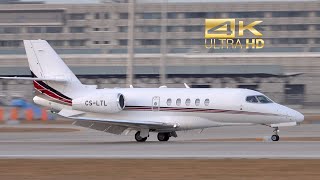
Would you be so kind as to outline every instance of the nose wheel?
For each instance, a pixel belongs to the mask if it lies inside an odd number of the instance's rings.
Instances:
[[[271,136],[271,140],[274,141],[279,141],[280,138],[278,134],[279,130],[279,128],[277,127],[275,127],[273,133],[275,133]]]

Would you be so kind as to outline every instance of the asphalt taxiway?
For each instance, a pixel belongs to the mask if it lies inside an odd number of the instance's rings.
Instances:
[[[281,140],[278,142],[273,142],[268,139],[272,133],[272,128],[261,126],[235,127],[223,127],[206,129],[200,135],[198,131],[178,132],[178,138],[172,138],[167,142],[158,142],[155,133],[151,133],[146,143],[139,143],[134,141],[134,133],[127,135],[114,135],[102,132],[81,128],[71,125],[18,125],[14,126],[0,125],[0,154],[0,158],[278,158],[293,158],[297,159],[302,158],[320,158],[320,125],[316,124],[307,124],[294,127],[285,127],[280,129],[280,134]],[[26,128],[73,128],[78,131],[62,132],[1,132],[3,127]]]

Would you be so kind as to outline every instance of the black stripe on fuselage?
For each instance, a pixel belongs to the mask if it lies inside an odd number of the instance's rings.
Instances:
[[[280,116],[277,114],[266,113],[256,112],[245,111],[239,110],[241,111],[233,110],[215,109],[194,108],[188,108],[170,107],[153,107],[153,110],[151,106],[126,106],[124,110],[139,111],[153,111],[151,110],[157,111],[158,108],[160,112],[161,111],[180,112],[194,112],[213,113],[220,113],[237,114],[256,115],[263,115],[276,116]]]

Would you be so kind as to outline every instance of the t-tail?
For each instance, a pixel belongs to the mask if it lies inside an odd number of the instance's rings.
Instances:
[[[30,67],[31,73],[34,78],[38,78],[62,80],[61,82],[57,81],[33,81],[35,89],[40,92],[48,96],[53,99],[67,103],[72,104],[72,98],[77,97],[77,91],[82,88],[83,85],[53,49],[46,40],[24,40],[24,43],[29,65]]]
[[[15,79],[32,80],[34,84],[34,88],[40,93],[45,95],[51,99],[66,104],[71,104],[73,99],[81,96],[83,92],[83,88],[87,88],[90,86],[83,85],[75,75],[68,67],[53,49],[46,40],[24,40],[24,44],[32,77],[0,77],[0,78],[5,79]]]

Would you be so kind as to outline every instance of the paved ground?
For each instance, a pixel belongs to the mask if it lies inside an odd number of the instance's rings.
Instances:
[[[271,128],[261,126],[241,127],[223,127],[204,130],[201,135],[195,131],[178,133],[179,137],[170,139],[170,142],[158,142],[156,139],[156,134],[152,134],[146,143],[138,143],[134,141],[133,134],[125,136],[118,136],[96,131],[84,129],[80,128],[80,131],[63,132],[50,132],[46,133],[42,132],[1,132],[1,128],[8,126],[4,125],[0,125],[0,158],[206,158],[305,158],[320,158],[320,145],[319,141],[320,133],[320,125],[314,124],[293,127],[281,128],[280,133],[282,141],[276,142],[272,142],[267,139],[273,133]],[[12,127],[23,128],[77,128],[76,126],[66,125],[20,125]]]
[[[278,160],[262,159],[208,159],[210,160],[198,159],[48,159],[0,159],[0,178],[6,180],[58,180],[62,179],[73,180],[119,180],[130,180],[137,179],[142,180],[147,179],[168,180],[218,180],[271,180],[269,179],[283,180],[287,179],[294,180],[302,180],[319,179],[320,173],[320,160],[292,160],[282,159]]]

